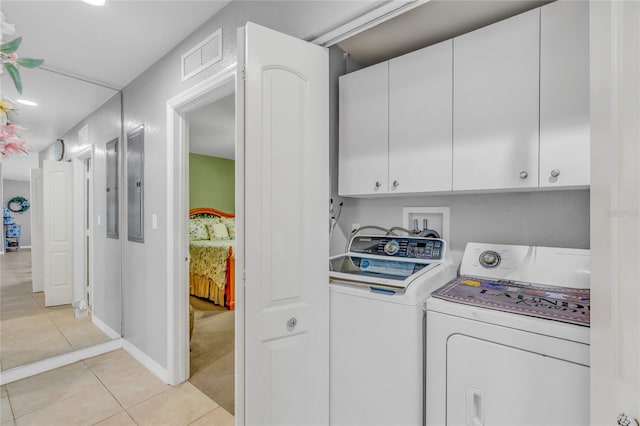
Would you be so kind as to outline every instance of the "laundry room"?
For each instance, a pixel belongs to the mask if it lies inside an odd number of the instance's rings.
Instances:
[[[478,2],[448,2],[434,0],[342,41],[330,51],[331,96],[339,111],[332,115],[330,239],[330,424],[474,424],[548,424],[581,425],[589,424],[590,214],[589,3],[564,1]],[[531,379],[548,374],[554,377],[542,385]],[[379,366],[401,359],[387,370]],[[531,405],[546,409],[530,412]]]

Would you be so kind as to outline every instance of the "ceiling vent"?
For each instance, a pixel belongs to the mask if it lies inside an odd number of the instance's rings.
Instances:
[[[218,30],[191,49],[186,53],[182,55],[181,67],[182,75],[182,81],[185,81],[195,75],[214,64],[218,62],[222,59],[222,28]]]

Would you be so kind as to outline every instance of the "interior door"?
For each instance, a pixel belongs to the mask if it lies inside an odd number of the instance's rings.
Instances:
[[[45,306],[52,306],[72,303],[73,296],[73,203],[73,172],[72,163],[66,162],[44,161],[43,174],[43,208],[44,218],[43,222],[44,248],[44,280]]]
[[[44,238],[43,223],[44,219],[43,210],[43,169],[31,169],[30,183],[31,213],[31,249],[32,271],[32,292],[44,292],[44,259],[43,244]]]
[[[591,287],[592,308],[591,315],[591,425],[615,425],[618,413],[626,413],[629,423],[622,421],[618,424],[640,425],[640,312],[638,308],[640,267],[640,172],[640,95],[640,2],[595,1],[589,3],[590,28],[591,124],[591,254],[592,258]]]
[[[329,404],[329,349],[328,238],[326,227],[329,192],[328,111],[328,54],[326,49],[248,22],[239,32],[239,68],[246,77],[239,101],[244,103],[244,144],[239,137],[244,152],[244,233],[247,237],[244,244],[245,352],[245,419],[244,424],[280,425],[328,424]]]

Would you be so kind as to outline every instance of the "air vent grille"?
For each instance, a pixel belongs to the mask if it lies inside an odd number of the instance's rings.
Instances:
[[[185,81],[205,69],[218,62],[222,59],[222,29],[218,30],[191,49],[186,53],[182,55],[182,81]]]

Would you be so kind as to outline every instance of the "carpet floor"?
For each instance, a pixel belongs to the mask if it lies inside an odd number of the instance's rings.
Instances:
[[[190,382],[231,414],[235,414],[235,381],[234,359],[235,355],[234,345],[235,331],[235,312],[198,298],[190,297],[190,302],[194,309],[195,317],[193,335],[191,341],[190,364]]]

